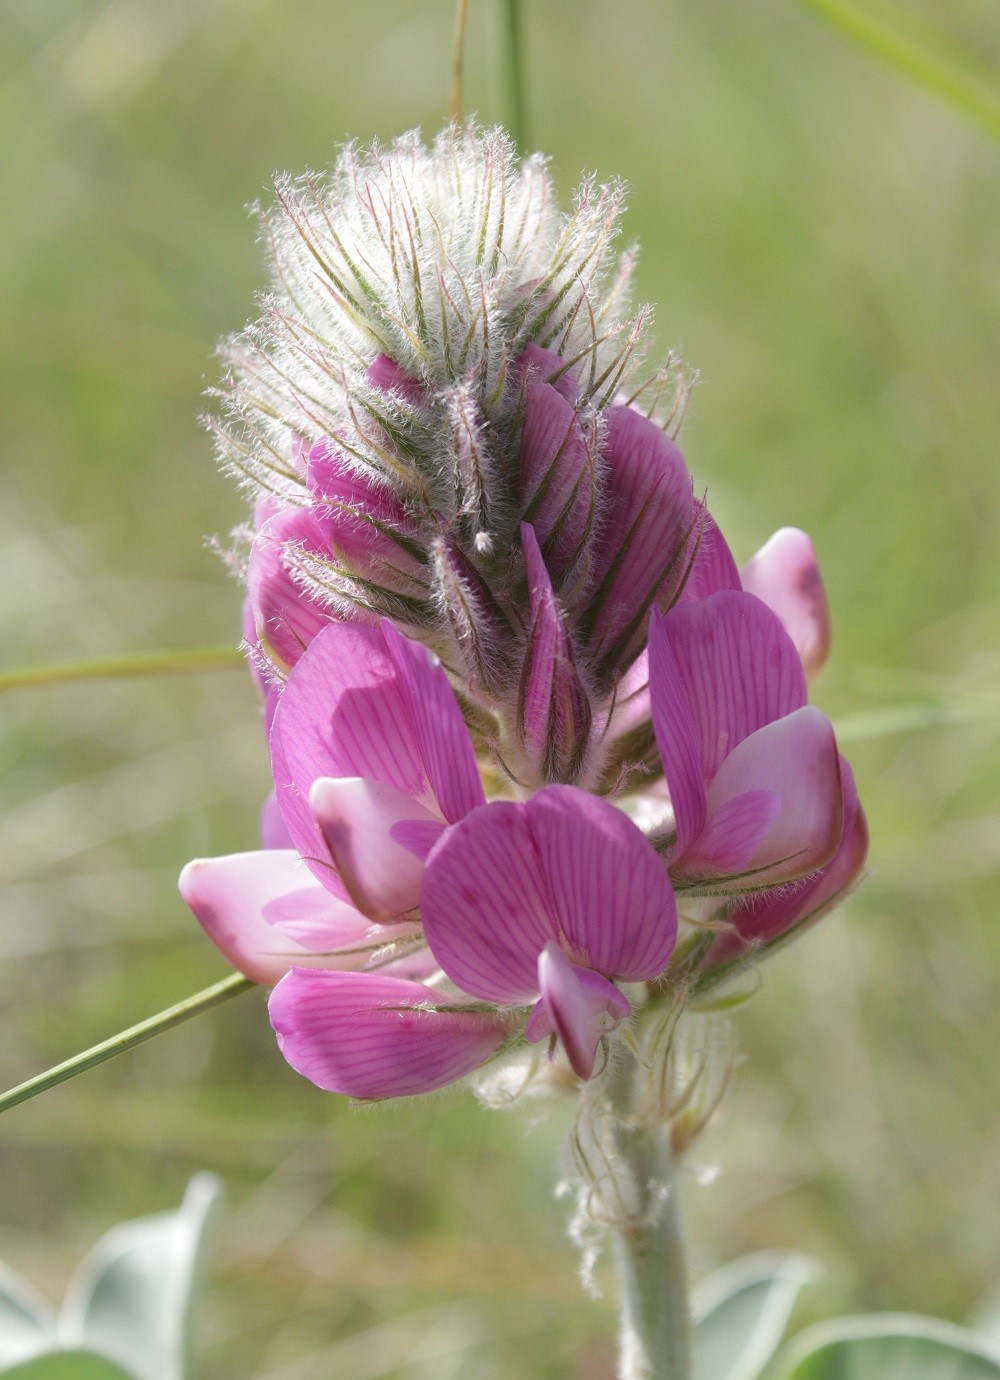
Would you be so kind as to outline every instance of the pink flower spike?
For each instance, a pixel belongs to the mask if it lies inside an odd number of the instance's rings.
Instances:
[[[600,675],[606,678],[632,661],[644,645],[647,613],[651,605],[676,596],[685,568],[686,550],[696,514],[691,479],[679,449],[656,424],[632,408],[612,406],[605,411],[608,426],[603,458],[606,513],[598,541],[591,599],[584,622],[590,624],[588,644]]]
[[[541,996],[525,1026],[525,1037],[533,1043],[552,1033],[557,1034],[565,1049],[572,1069],[582,1080],[592,1076],[598,1046],[603,1036],[611,1032],[631,1011],[630,1003],[614,984],[591,969],[573,964],[555,941],[549,941],[538,960],[538,979]]]
[[[723,763],[708,789],[709,824],[734,801],[750,794],[761,798],[758,843],[734,858],[724,872],[738,869],[751,875],[735,881],[740,889],[765,887],[786,883],[813,873],[831,860],[840,840],[843,818],[843,800],[837,749],[832,724],[818,709],[806,706],[762,728],[741,742]],[[710,871],[701,849],[707,845],[709,831],[671,867],[680,876],[698,876]]]
[[[320,1088],[367,1101],[429,1092],[460,1079],[491,1057],[508,1037],[509,1023],[492,1012],[447,1011],[448,999],[420,983],[380,975],[318,972],[295,968],[275,987],[269,1002],[270,1018],[282,1053],[290,1065]]]
[[[300,545],[321,555],[330,555],[320,527],[311,513],[300,508],[279,511],[258,531],[251,549],[247,570],[248,599],[256,632],[286,665],[293,666],[318,632],[329,624],[335,616],[332,610],[295,581],[286,567],[284,550],[288,544]]]
[[[831,624],[828,604],[811,540],[806,533],[794,528],[783,528],[776,532],[741,570],[743,588],[761,599],[778,615],[798,650],[807,678],[812,679],[819,673],[829,654],[831,639]]]
[[[840,758],[840,771],[844,800],[843,825],[837,851],[828,864],[797,885],[780,888],[740,901],[728,916],[728,928],[715,941],[706,959],[706,967],[727,963],[742,956],[752,948],[773,945],[815,923],[843,900],[859,880],[867,857],[869,842],[867,821],[859,800],[851,768],[845,758]]]
[[[222,955],[238,970],[253,981],[272,985],[294,965],[363,967],[370,952],[335,953],[336,949],[359,950],[371,939],[371,924],[352,907],[332,897],[314,881],[296,853],[290,850],[266,850],[191,861],[183,870],[178,884],[181,895]],[[286,915],[308,918],[307,943],[300,943],[274,924],[283,908]],[[369,952],[379,941],[370,941]]]
[[[418,903],[423,864],[409,849],[393,840],[392,827],[404,820],[444,824],[408,795],[384,783],[362,778],[320,778],[311,786],[309,804],[343,884],[357,908],[372,920],[384,925],[408,920]]]
[[[474,811],[442,837],[429,856],[421,891],[421,910],[428,944],[446,974],[462,989],[489,1001],[521,1004],[537,996],[537,958],[550,940],[558,942],[571,960],[606,977],[635,981],[658,977],[670,957],[676,937],[676,910],[672,890],[661,862],[637,826],[608,802],[570,786],[549,786],[522,804],[494,802]]]
[[[520,444],[519,500],[524,519],[532,525],[557,584],[563,582],[583,552],[594,521],[598,490],[597,458],[585,435],[575,411],[558,390],[545,382],[528,385]]]
[[[533,528],[522,522],[520,532],[529,596],[530,625],[518,700],[518,727],[528,760],[536,765],[542,779],[572,782],[579,777],[587,757],[592,719],[591,703],[578,672],[564,610],[555,595]]]

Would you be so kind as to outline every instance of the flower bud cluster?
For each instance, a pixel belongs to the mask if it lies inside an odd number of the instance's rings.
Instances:
[[[320,1086],[366,1098],[426,1091],[460,1077],[512,1046],[547,1040],[585,1080],[626,1025],[683,994],[697,996],[821,915],[856,881],[868,847],[863,811],[828,720],[807,702],[806,680],[825,660],[830,635],[825,597],[808,537],[785,528],[740,571],[672,436],[683,412],[684,382],[670,362],[644,382],[640,350],[647,311],[628,307],[632,253],[615,253],[623,191],[585,182],[569,215],[560,212],[542,159],[519,160],[502,130],[449,127],[429,149],[413,134],[387,148],[345,149],[328,179],[279,180],[276,207],[262,218],[275,278],[258,323],[224,349],[230,368],[218,431],[222,460],[246,482],[255,506],[246,555],[246,636],[264,695],[276,792],[264,815],[264,851],[192,863],[181,878],[183,895],[227,958],[257,981],[276,982],[271,1017],[287,1059]]]

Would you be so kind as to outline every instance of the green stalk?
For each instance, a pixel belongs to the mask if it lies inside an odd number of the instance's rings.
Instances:
[[[184,1022],[257,985],[239,974],[233,974],[210,987],[46,1071],[24,1082],[0,1097],[0,1113],[131,1049],[155,1036]]]
[[[610,1168],[630,1186],[633,1209],[629,1219],[610,1224],[619,1291],[619,1380],[691,1380],[693,1336],[686,1262],[668,1127],[646,1124],[636,1108],[638,1067],[630,1058],[611,1071],[607,1087],[607,1098],[612,1119]]]
[[[851,0],[794,0],[800,7],[823,19],[852,43],[867,50],[913,82],[930,92],[993,139],[1000,142],[1000,96],[976,74],[968,71],[956,60],[939,54],[914,34],[905,32],[875,15],[866,12]]]
[[[508,129],[516,145],[522,152],[526,152],[528,133],[524,91],[522,30],[519,0],[502,0],[501,6],[504,32],[505,65],[504,70]]]
[[[30,667],[0,672],[0,692],[4,691],[89,680],[135,677],[158,674],[221,669],[242,664],[243,653],[235,647],[208,647],[204,648],[176,649],[124,654],[92,660]]]

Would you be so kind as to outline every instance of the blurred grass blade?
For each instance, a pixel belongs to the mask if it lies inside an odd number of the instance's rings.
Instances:
[[[1000,93],[992,89],[979,74],[969,70],[957,56],[935,50],[931,36],[915,32],[901,15],[891,21],[872,13],[850,0],[794,0],[799,6],[823,19],[849,41],[865,49],[922,88],[930,92],[993,139],[1000,143]]]
[[[17,1086],[0,1097],[0,1113],[139,1045],[147,1040],[192,1018],[257,985],[239,974],[233,974],[214,985]]]
[[[986,699],[956,700],[951,702],[944,700],[922,703],[900,704],[852,714],[839,719],[836,724],[838,742],[845,743],[966,723],[982,723],[995,722],[1000,716],[1000,704]]]
[[[451,120],[457,124],[462,119],[465,41],[467,13],[467,0],[457,0],[453,42],[451,83],[449,107]]]
[[[528,137],[524,90],[522,27],[520,9],[520,0],[501,0],[504,34],[504,73],[506,93],[507,127],[519,150],[523,153],[527,152],[526,142]]]
[[[174,649],[126,654],[93,660],[27,667],[0,672],[0,692],[87,680],[135,677],[168,673],[221,669],[243,664],[243,655],[240,649],[232,646]]]

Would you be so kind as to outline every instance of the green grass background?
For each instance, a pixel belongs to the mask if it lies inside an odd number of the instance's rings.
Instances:
[[[841,726],[871,816],[873,877],[849,907],[773,965],[760,993],[734,1018],[743,1057],[725,1117],[698,1149],[682,1183],[694,1274],[758,1246],[809,1249],[830,1267],[805,1312],[895,1307],[960,1319],[1000,1272],[1000,961],[998,327],[1000,323],[1000,148],[785,0],[537,0],[525,4],[531,142],[547,150],[564,196],[585,170],[631,183],[626,235],[642,240],[639,292],[656,303],[659,344],[678,347],[701,375],[683,439],[741,558],[786,522],[813,533],[835,616],[835,656],[815,695]],[[4,0],[0,19],[0,667],[237,638],[239,592],[202,540],[238,522],[242,509],[196,423],[217,337],[244,324],[265,274],[245,206],[263,193],[272,170],[324,166],[341,140],[439,126],[446,102],[453,6],[443,0]],[[484,1112],[465,1093],[361,1112],[312,1090],[279,1060],[257,992],[4,1116],[0,1122],[0,1255],[55,1298],[82,1250],[113,1221],[174,1204],[194,1168],[213,1167],[226,1179],[231,1205],[203,1330],[203,1376],[283,1380],[449,1377],[608,1380],[614,1300],[584,1297],[553,1190],[562,1117]],[[0,1080],[6,1086],[215,980],[225,971],[174,892],[186,858],[252,846],[267,769],[254,694],[241,670],[13,692],[0,698]],[[990,0],[923,0],[906,11],[987,70],[1000,70],[1000,24]],[[467,104],[488,120],[503,116],[495,7],[470,3]]]

